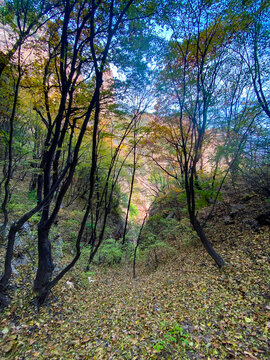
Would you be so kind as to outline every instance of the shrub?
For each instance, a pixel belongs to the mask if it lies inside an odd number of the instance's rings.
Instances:
[[[83,271],[81,274],[81,279],[80,277],[81,283],[82,285],[88,287],[92,280],[93,281],[95,280],[93,279],[95,276],[95,272],[91,271]]]
[[[169,258],[173,257],[176,253],[176,249],[167,243],[163,241],[158,241],[148,247],[145,251],[146,264],[148,267],[156,269],[160,263],[164,262]]]
[[[121,247],[121,244],[113,239],[108,239],[103,242],[94,259],[94,263],[98,264],[99,265],[112,265],[119,264],[121,261],[123,255],[123,251]]]
[[[194,345],[194,344],[191,337],[189,333],[184,332],[182,327],[177,323],[174,324],[170,327],[167,326],[166,322],[162,322],[161,325],[166,331],[162,339],[156,342],[155,341],[154,349],[159,353],[163,351],[164,350],[169,350],[170,346],[173,344],[183,346],[188,350],[192,350]]]
[[[180,245],[186,247],[193,246],[196,242],[197,237],[196,233],[192,229],[188,219],[184,218],[179,221],[173,218],[163,218],[160,214],[155,214],[148,220],[142,235],[142,245],[141,247],[143,250],[153,245],[158,242],[164,242],[171,246],[178,247]]]

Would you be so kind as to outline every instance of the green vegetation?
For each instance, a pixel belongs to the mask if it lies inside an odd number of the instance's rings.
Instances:
[[[182,251],[177,258],[157,268],[155,272],[147,273],[143,266],[138,266],[136,281],[131,280],[131,267],[119,266],[110,268],[95,267],[92,272],[83,272],[84,266],[80,265],[63,281],[55,288],[49,305],[40,309],[38,314],[30,304],[33,295],[28,291],[32,284],[20,285],[20,293],[16,292],[12,304],[1,316],[1,356],[8,359],[24,356],[29,359],[52,358],[76,359],[78,357],[89,359],[119,358],[128,360],[138,357],[144,359],[189,359],[193,356],[203,359],[227,359],[232,356],[239,359],[244,359],[249,356],[264,360],[270,356],[267,343],[269,335],[269,306],[267,297],[269,285],[269,268],[265,260],[265,249],[269,249],[269,230],[258,233],[237,231],[230,227],[231,236],[218,245],[218,249],[232,264],[220,272],[205,255],[201,246]],[[224,229],[221,217],[214,220],[216,241],[223,235]],[[230,245],[233,237],[237,246]],[[66,281],[74,284],[71,289]],[[25,273],[28,265],[23,267]],[[251,245],[253,250],[249,252]]]
[[[98,264],[103,265],[112,265],[119,264],[121,261],[123,254],[123,252],[121,248],[121,244],[113,239],[109,239],[104,241],[102,245],[98,251],[95,258],[95,262]]]
[[[60,0],[4,0],[0,6],[0,352],[0,359],[89,359],[93,360],[168,359],[265,360],[269,358],[269,287],[270,165],[269,30],[270,8],[267,1],[143,0]]]
[[[176,324],[172,326],[169,330],[167,330],[164,336],[164,340],[159,341],[154,345],[154,349],[159,353],[164,351],[165,353],[167,352],[166,348],[167,348],[172,344],[180,344],[180,346],[184,347],[187,349],[192,349],[193,345],[194,345],[192,341],[189,342],[189,335],[188,333],[184,333],[182,327],[178,324],[176,322]],[[162,329],[166,328],[166,323],[165,321],[161,323]]]

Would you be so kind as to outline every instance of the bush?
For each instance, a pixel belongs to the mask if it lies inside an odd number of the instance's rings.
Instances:
[[[194,346],[191,335],[187,332],[184,332],[183,328],[177,323],[171,325],[171,326],[164,321],[160,323],[161,329],[162,327],[163,338],[158,341],[156,341],[154,346],[153,347],[157,353],[161,353],[164,352],[164,354],[169,352],[170,354],[170,350],[176,346],[182,348],[184,347],[187,350],[192,350]]]
[[[121,247],[121,244],[113,239],[108,239],[103,242],[95,257],[93,262],[99,265],[113,265],[118,264],[122,261],[123,251]]]
[[[193,229],[188,218],[184,218],[179,222],[178,226],[179,234],[180,235],[179,242],[180,246],[187,248],[189,247],[196,246],[198,239],[198,237],[196,233]]]
[[[166,194],[156,197],[156,198],[151,206],[150,212],[150,216],[158,215],[164,218],[172,215],[178,220],[184,217],[187,213],[185,192],[180,189],[176,188],[174,189],[170,189]]]
[[[158,242],[165,242],[165,243],[175,247],[183,246],[187,247],[192,246],[196,243],[197,236],[191,227],[188,219],[184,218],[179,221],[173,218],[163,218],[160,214],[156,214],[149,218],[145,227],[142,234],[142,243],[141,248],[145,249],[153,245]]]
[[[179,250],[184,248],[188,248],[196,245],[198,237],[190,225],[189,219],[185,218],[179,221],[174,218],[163,218],[160,214],[155,214],[149,218],[145,227],[142,233],[141,240],[140,250],[138,254],[138,259],[146,263],[147,267],[154,269],[156,269],[160,263],[164,263],[169,259],[174,258]]]
[[[92,280],[93,282],[96,274],[94,273],[96,272],[90,271],[83,271],[81,274],[81,279],[80,277],[81,283],[82,285],[88,287],[86,286],[90,286],[89,285]]]
[[[11,196],[11,198],[8,204],[7,209],[8,207],[8,212],[14,214],[18,217],[22,216],[24,213],[32,208],[36,205],[36,200],[34,195],[33,192],[28,192],[23,189],[20,189],[16,188],[17,192],[14,191]],[[34,214],[31,219],[31,222],[38,222],[38,220],[39,214]]]
[[[151,245],[145,250],[144,254],[146,262],[146,265],[151,268],[156,269],[160,263],[164,262],[169,258],[173,257],[176,253],[176,249],[165,242],[161,241],[160,241]]]

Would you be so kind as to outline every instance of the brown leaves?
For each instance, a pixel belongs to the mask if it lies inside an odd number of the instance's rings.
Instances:
[[[2,346],[2,350],[4,351],[4,353],[8,354],[13,348],[15,344],[13,340],[9,341],[8,341]]]
[[[121,359],[125,360],[136,359],[155,359],[162,355],[155,352],[154,345],[159,341],[165,341],[165,350],[167,358],[184,359],[189,357],[187,350],[195,357],[221,360],[231,358],[251,360],[268,358],[267,339],[269,331],[269,317],[270,309],[265,297],[267,280],[267,274],[261,267],[245,258],[245,241],[252,246],[252,235],[242,240],[241,248],[226,253],[227,259],[234,259],[234,266],[221,272],[214,267],[203,251],[196,249],[190,249],[176,260],[147,275],[143,272],[143,268],[138,268],[138,273],[143,274],[133,282],[125,267],[106,270],[96,269],[96,276],[99,285],[94,287],[77,287],[75,278],[80,276],[80,268],[73,275],[72,280],[76,286],[68,291],[62,291],[61,282],[54,293],[59,300],[51,303],[50,308],[42,308],[39,314],[34,313],[27,302],[13,304],[12,311],[7,309],[1,324],[2,338],[0,345],[0,357],[11,359],[22,357],[37,359],[42,357],[72,359],[80,358],[102,360]],[[189,343],[193,344],[191,349],[176,343],[166,343],[166,336],[177,322],[189,336]],[[269,244],[263,233],[256,241],[262,245],[257,251],[265,250]],[[245,298],[238,290],[245,288]],[[199,266],[203,262],[206,266]],[[181,263],[181,272],[178,271]],[[13,320],[18,319],[15,325]]]
[[[246,351],[244,351],[244,354],[247,355],[244,359],[245,360],[258,360],[258,358],[254,356],[250,353]]]

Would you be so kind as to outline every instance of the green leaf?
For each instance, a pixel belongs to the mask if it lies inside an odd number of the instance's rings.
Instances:
[[[2,335],[3,333],[4,335],[8,333],[9,332],[9,328],[8,327],[4,327],[2,331]]]

